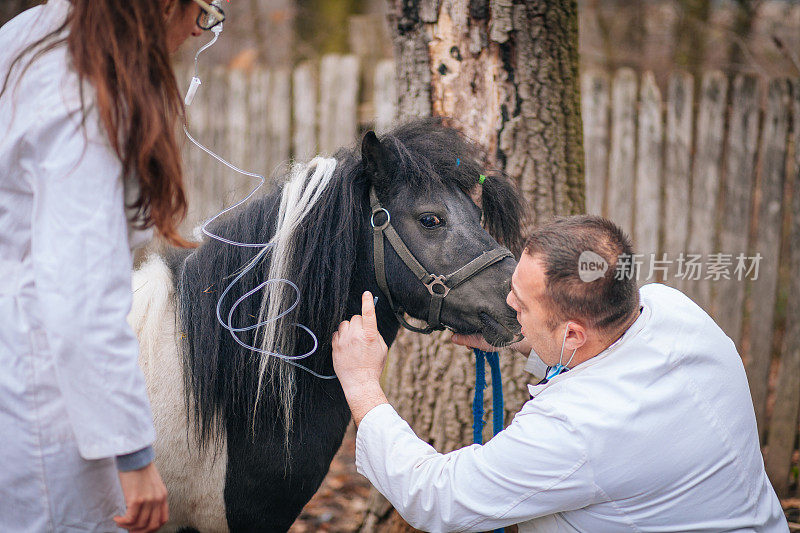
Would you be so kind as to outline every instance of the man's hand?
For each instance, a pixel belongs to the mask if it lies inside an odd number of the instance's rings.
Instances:
[[[113,517],[118,526],[134,533],[142,533],[155,531],[167,522],[168,518],[167,490],[154,463],[140,469],[126,472],[118,472],[127,508],[125,517]]]
[[[343,321],[333,336],[332,343],[334,369],[347,398],[356,424],[374,407],[383,403],[388,403],[380,385],[380,377],[386,360],[388,349],[378,330],[373,298],[370,292],[365,292],[362,296],[362,315],[354,315],[350,321]]]
[[[502,349],[491,345],[480,335],[467,335],[454,333],[451,338],[451,341],[456,344],[472,348],[476,348],[488,352],[496,352]],[[522,340],[504,347],[512,349],[526,356],[530,353],[531,347],[526,338],[522,338]]]
[[[488,352],[492,352],[499,351],[499,348],[492,346],[480,335],[474,334],[475,335],[470,335],[454,333],[450,339],[453,343],[471,348],[476,348]]]

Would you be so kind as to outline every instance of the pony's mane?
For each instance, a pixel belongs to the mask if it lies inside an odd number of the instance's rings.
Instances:
[[[273,248],[234,286],[223,301],[221,316],[226,317],[233,302],[264,280],[281,278],[293,281],[301,291],[300,304],[290,313],[260,330],[238,333],[243,342],[286,355],[300,355],[312,349],[312,339],[293,324],[303,324],[316,334],[319,345],[316,353],[298,362],[322,375],[333,374],[330,343],[337,327],[361,302],[351,294],[354,285],[363,286],[368,280],[358,279],[357,261],[367,256],[358,246],[366,240],[369,182],[358,148],[340,150],[334,156],[335,162],[318,158],[307,165],[297,165],[286,182],[214,225],[212,232],[238,242],[273,242]],[[291,429],[296,401],[308,401],[324,382],[278,358],[253,352],[239,346],[216,320],[216,306],[219,295],[241,269],[255,259],[259,250],[231,246],[209,239],[186,259],[178,277],[180,320],[185,330],[183,343],[188,412],[194,423],[201,443],[220,442],[227,429],[257,431],[282,422],[287,439]],[[391,187],[378,192],[384,199],[399,187],[409,186],[417,188],[456,187],[468,194],[475,189],[480,173],[489,176],[483,185],[482,202],[484,224],[493,237],[518,254],[523,243],[520,234],[522,207],[516,190],[502,173],[486,171],[479,163],[480,152],[457,132],[442,125],[438,119],[426,119],[404,124],[380,138],[394,158],[396,170]],[[233,326],[242,327],[275,315],[291,306],[296,293],[284,285],[269,285],[258,297],[247,298],[233,313]],[[276,410],[284,415],[276,420]]]

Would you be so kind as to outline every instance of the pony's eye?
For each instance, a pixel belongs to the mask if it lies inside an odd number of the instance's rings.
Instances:
[[[433,214],[425,214],[420,217],[420,223],[426,228],[434,228],[439,226],[443,224],[443,220]]]

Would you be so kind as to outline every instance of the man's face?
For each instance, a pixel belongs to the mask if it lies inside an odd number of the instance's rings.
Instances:
[[[545,293],[545,271],[544,266],[538,258],[528,253],[523,254],[512,277],[511,290],[507,298],[507,302],[517,313],[517,319],[522,327],[522,333],[542,360],[547,364],[552,366],[558,363],[563,335],[563,329],[560,336],[556,330],[549,330],[547,322],[549,314],[544,304],[547,300]]]

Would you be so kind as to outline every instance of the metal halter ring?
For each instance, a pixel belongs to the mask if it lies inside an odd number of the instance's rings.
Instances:
[[[372,212],[370,222],[373,229],[383,229],[389,225],[391,219],[390,214],[385,208],[381,207]],[[385,213],[388,219],[381,225],[376,227],[374,220],[375,215],[381,211]]]
[[[429,280],[424,284],[429,291],[432,296],[446,297],[450,290],[450,289],[446,284],[446,276],[442,275],[435,275],[431,274]],[[442,288],[442,292],[437,292],[434,287],[438,287],[437,286]]]

